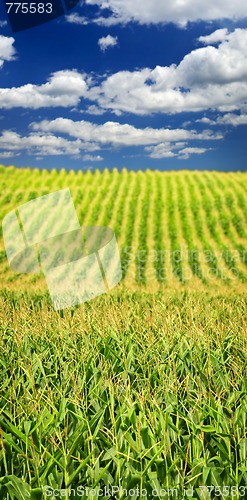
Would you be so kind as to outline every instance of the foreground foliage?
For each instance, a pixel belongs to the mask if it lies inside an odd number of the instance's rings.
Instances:
[[[126,489],[146,489],[148,498],[153,498],[152,490],[176,488],[180,498],[184,498],[184,489],[194,487],[193,499],[212,498],[199,486],[212,485],[236,488],[228,498],[241,498],[239,487],[247,485],[247,454],[246,419],[247,411],[246,352],[247,348],[246,296],[211,296],[204,293],[151,294],[137,293],[129,294],[117,290],[111,295],[106,295],[88,303],[59,314],[52,309],[48,296],[11,293],[7,291],[2,293],[0,322],[1,328],[0,423],[1,433],[0,450],[1,498],[11,495],[22,500],[41,497],[44,486],[61,489],[68,498],[70,488],[86,487],[94,489],[115,486],[120,492],[111,498],[126,498]],[[89,496],[79,494],[81,498],[110,498],[96,494]],[[146,498],[140,494],[130,498]]]

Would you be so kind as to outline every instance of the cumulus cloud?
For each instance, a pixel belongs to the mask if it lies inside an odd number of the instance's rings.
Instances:
[[[20,87],[6,88],[0,88],[0,108],[7,109],[18,107],[34,109],[45,107],[69,107],[76,106],[79,102],[81,97],[86,96],[87,84],[85,80],[85,75],[81,74],[74,70],[64,70],[53,73],[46,83],[41,85],[27,84]]]
[[[189,159],[190,155],[192,154],[196,154],[200,155],[204,153],[208,150],[211,150],[211,148],[205,148],[191,147],[187,147],[185,148],[180,150],[179,153],[179,158],[185,160]]]
[[[77,13],[72,13],[66,16],[65,17],[65,18],[69,23],[81,25],[85,25],[89,24],[89,20],[85,17],[83,16],[81,16]]]
[[[14,59],[15,54],[15,50],[13,46],[14,41],[15,41],[13,37],[8,37],[1,35],[0,36],[0,68],[2,67],[5,61],[10,61]]]
[[[104,52],[110,48],[111,48],[117,45],[118,41],[118,37],[114,37],[108,34],[107,36],[103,37],[98,40],[98,44],[100,48],[101,51]]]
[[[48,134],[31,134],[27,136],[23,136],[13,131],[5,130],[0,137],[0,148],[4,151],[16,152],[25,150],[27,154],[34,155],[63,155],[61,154],[70,155],[76,155],[80,154],[81,146],[81,141],[70,141],[64,138]]]
[[[0,151],[0,158],[10,158],[15,157],[20,155],[21,154],[16,152],[10,151]]]
[[[30,135],[22,136],[15,131],[5,130],[0,137],[0,155],[11,156],[24,150],[28,155],[39,157],[58,155],[68,155],[72,157],[81,157],[85,161],[102,161],[101,150],[116,148],[141,147],[144,153],[153,158],[161,158],[184,155],[192,153],[200,154],[202,150],[201,145],[196,149],[193,145],[194,141],[204,141],[204,145],[207,141],[216,141],[223,138],[222,134],[208,130],[203,131],[199,133],[194,130],[180,129],[160,129],[148,128],[140,129],[128,124],[121,124],[117,122],[107,122],[101,125],[85,121],[75,121],[63,118],[59,118],[50,121],[46,120],[30,124],[31,131]],[[97,151],[97,154],[91,154]]]
[[[93,155],[87,154],[82,157],[82,159],[85,161],[94,162],[98,162],[103,161],[103,157],[99,155]]]
[[[64,70],[53,73],[46,83],[40,85],[28,84],[15,88],[0,88],[0,108],[8,108],[19,107],[36,109],[44,107],[67,107],[76,108],[83,98],[92,103],[88,105],[88,113],[93,114],[100,114],[105,111],[110,111],[118,116],[124,113],[133,113],[137,115],[148,115],[156,113],[163,113],[172,114],[184,112],[199,112],[207,110],[217,110],[221,112],[231,112],[247,108],[247,29],[237,28],[231,34],[225,31],[220,34],[215,32],[210,35],[215,40],[221,38],[222,40],[217,47],[210,45],[198,48],[188,53],[178,65],[158,66],[154,68],[143,68],[133,71],[120,71],[111,75],[96,79],[74,70]]]
[[[84,26],[92,23],[100,26],[109,27],[114,26],[122,22],[119,18],[113,14],[109,17],[98,16],[94,18],[88,18],[84,16],[82,16],[77,13],[72,13],[66,16],[65,15],[66,21],[70,23]]]
[[[225,40],[226,40],[229,35],[227,28],[222,28],[224,29],[219,29],[215,31],[209,35],[205,36],[201,36],[197,39],[202,43],[203,43],[207,45],[210,44],[216,44]]]
[[[154,159],[158,159],[171,158],[177,156],[178,156],[178,154],[177,150],[178,150],[184,147],[186,143],[184,142],[179,142],[175,143],[167,142],[168,143],[163,143],[146,147],[144,150],[148,152],[150,157]]]
[[[228,34],[218,47],[208,46],[196,49],[186,55],[178,65],[164,66],[157,66],[153,69],[145,68],[134,71],[121,71],[109,76],[98,85],[90,88],[88,92],[88,98],[98,102],[99,108],[111,111],[118,115],[125,112],[141,115],[146,115],[154,113],[164,113],[197,112],[209,109],[217,109],[221,111],[233,111],[247,104],[247,29],[237,29],[233,32]]]
[[[75,121],[65,118],[58,118],[50,121],[46,120],[36,123],[32,123],[31,127],[34,131],[64,134],[74,138],[100,145],[127,146],[145,146],[151,144],[157,144],[163,142],[175,142],[185,140],[215,140],[222,139],[222,134],[217,133],[215,134],[209,130],[205,130],[199,133],[195,130],[179,129],[170,129],[166,128],[158,129],[147,127],[143,129],[137,128],[131,125],[108,121],[101,125],[96,124],[86,121]]]
[[[222,134],[217,132],[213,133],[209,130],[205,130],[200,133],[194,130],[180,129],[170,129],[166,128],[156,129],[148,127],[141,129],[128,124],[121,124],[117,122],[107,122],[101,125],[95,124],[85,121],[75,121],[63,118],[59,118],[50,121],[44,120],[38,123],[30,124],[33,131],[53,134],[66,135],[83,143],[89,143],[96,148],[110,148],[144,147],[144,153],[151,157],[156,159],[173,157],[183,158],[185,154],[190,155],[189,144],[192,141],[208,141],[219,140],[223,138]],[[200,154],[208,149],[191,147],[191,154]],[[184,153],[179,153],[182,149]],[[187,147],[187,151],[183,150]]]
[[[144,149],[150,153],[150,157],[154,159],[159,159],[176,157],[179,159],[188,159],[191,154],[202,154],[213,148],[185,147],[185,143],[178,142],[173,144],[169,143],[165,144],[160,144],[156,146],[147,147]]]
[[[243,125],[247,125],[247,115],[246,113],[240,114],[230,113],[226,113],[226,114],[218,116],[215,120],[204,117],[196,121],[199,122],[209,125],[227,125],[237,127],[235,126]]]
[[[105,111],[104,109],[100,109],[97,105],[90,105],[89,107],[88,105],[86,112],[88,113],[86,114],[97,115],[101,115],[105,113]],[[84,113],[85,113],[85,110],[79,112]]]
[[[235,20],[247,17],[247,10],[246,3],[241,0],[216,0],[207,0],[207,2],[198,2],[198,0],[134,0],[105,0],[86,0],[86,4],[99,7],[99,14],[92,20],[98,24],[109,26],[120,23],[125,24],[132,21],[142,24],[159,23],[167,23],[172,22],[184,27],[190,21],[197,21],[199,20],[210,21],[222,19],[222,15],[226,18]],[[104,17],[105,9],[111,14]]]

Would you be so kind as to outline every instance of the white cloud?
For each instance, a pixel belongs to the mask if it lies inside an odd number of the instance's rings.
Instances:
[[[103,157],[99,155],[95,156],[96,155],[85,154],[87,155],[84,155],[82,159],[85,161],[94,162],[96,162],[103,161]]]
[[[85,25],[89,24],[89,22],[86,17],[82,16],[81,16],[77,13],[72,13],[66,16],[65,17],[65,18],[69,23],[81,25]]]
[[[185,145],[185,143],[176,143],[166,142],[168,143],[163,143],[153,146],[149,146],[145,148],[145,151],[149,152],[149,156],[154,159],[172,158],[173,157],[177,156],[177,154],[176,150],[180,147]]]
[[[14,41],[15,41],[13,37],[8,37],[1,35],[0,36],[0,69],[3,65],[5,60],[6,61],[10,61],[14,59],[15,54],[15,50],[13,46]]]
[[[99,85],[90,88],[87,94],[88,98],[98,103],[99,108],[109,110],[118,115],[125,112],[134,113],[140,115],[146,115],[154,113],[163,113],[196,112],[211,109],[217,109],[221,111],[233,111],[247,104],[247,29],[236,29],[235,31],[227,35],[225,40],[220,43],[219,47],[208,46],[196,49],[185,56],[178,66],[174,65],[163,67],[157,65],[154,69],[146,68],[134,71],[121,71],[108,77]]]
[[[201,118],[196,120],[196,122],[205,124],[210,125],[212,124],[212,120],[205,116]]]
[[[94,18],[94,22],[108,26],[119,23],[125,24],[131,21],[135,21],[141,24],[158,23],[167,23],[172,22],[184,26],[190,21],[204,20],[209,21],[225,18],[236,20],[247,17],[247,8],[246,3],[241,0],[207,0],[207,2],[201,2],[197,0],[134,0],[97,0],[86,0],[86,4],[99,6],[99,16]],[[111,13],[111,17],[104,17],[104,9],[110,9]]]
[[[205,149],[207,148],[189,147],[187,147],[179,151],[179,159],[187,160],[190,156],[192,154],[196,154],[200,155],[206,152],[206,151],[211,149],[212,148]]]
[[[90,105],[89,107],[88,105],[86,112],[88,113],[86,114],[97,115],[101,115],[105,113],[106,112],[102,109],[101,109],[96,105]],[[82,113],[85,113],[85,110],[83,110]]]
[[[34,109],[45,107],[67,107],[76,106],[79,102],[81,97],[86,94],[87,86],[85,79],[85,75],[81,74],[74,70],[64,70],[53,73],[46,83],[41,85],[27,84],[20,87],[6,88],[0,89],[0,108],[10,109],[11,108],[18,107]]]
[[[15,157],[20,155],[20,153],[13,152],[9,151],[0,151],[0,158],[10,158]]]
[[[202,154],[206,152],[212,148],[187,147],[184,147],[186,143],[178,143],[180,142],[172,144],[170,143],[164,144],[160,144],[156,146],[146,147],[145,150],[150,152],[150,157],[154,159],[159,159],[175,157],[179,159],[188,159],[191,154]]]
[[[247,114],[243,113],[244,114],[227,113],[226,114],[219,116],[214,120],[204,117],[201,119],[197,120],[197,122],[205,123],[209,125],[228,125],[236,127],[236,126],[243,125],[247,125]]]
[[[229,33],[226,27],[222,29],[219,29],[215,31],[209,35],[205,36],[201,36],[197,39],[201,42],[207,45],[210,44],[216,44],[224,41],[228,39]]]
[[[88,18],[84,16],[82,16],[76,13],[72,13],[64,17],[68,20],[66,21],[73,24],[82,25],[87,25],[92,23],[101,26],[107,27],[111,27],[123,22],[119,17],[113,14],[109,17],[98,16],[94,18]]]
[[[0,20],[0,28],[2,28],[6,26],[7,26],[7,21],[5,20]]]
[[[0,137],[0,149],[6,150],[12,152],[21,151],[25,150],[27,154],[40,156],[41,155],[60,155],[64,154],[69,155],[78,155],[82,145],[80,141],[70,141],[64,138],[45,134],[31,134],[27,136],[22,136],[15,132],[6,130],[2,134]]]
[[[108,49],[113,47],[117,45],[118,41],[118,37],[114,37],[108,34],[107,36],[103,37],[98,40],[98,44],[100,48],[100,50],[104,52]]]
[[[191,141],[213,141],[222,139],[224,135],[217,133],[213,133],[209,130],[205,130],[199,133],[194,130],[180,129],[156,129],[148,127],[143,129],[137,128],[128,124],[121,124],[117,122],[107,122],[102,125],[98,125],[85,121],[75,121],[63,118],[59,118],[50,121],[44,120],[38,123],[32,123],[31,127],[34,132],[50,134],[56,134],[69,136],[77,141],[81,141],[81,149],[89,145],[94,149],[140,147],[144,147],[144,154],[147,153],[152,158],[164,158],[176,156],[180,157],[180,150],[188,147],[188,150],[183,152],[183,155],[187,154],[189,156],[189,145]],[[85,155],[84,160],[91,161],[100,161],[101,156]],[[207,148],[199,148],[191,147],[191,154],[201,154]]]
[[[12,156],[24,151],[29,155],[40,157],[59,155],[68,155],[73,158],[81,158],[85,161],[92,162],[102,161],[103,157],[99,154],[91,154],[97,151],[116,148],[143,147],[143,154],[147,154],[153,158],[163,158],[181,155],[179,151],[183,150],[183,154],[189,154],[195,153],[199,154],[203,151],[201,147],[196,148],[191,146],[191,141],[213,141],[223,139],[222,134],[206,130],[199,133],[194,130],[176,129],[160,129],[148,128],[140,129],[128,124],[120,124],[116,122],[109,122],[99,125],[84,121],[75,122],[69,119],[60,118],[50,121],[45,120],[38,123],[30,124],[32,131],[29,135],[23,136],[14,131],[5,130],[0,137],[0,153],[5,157]]]
[[[70,119],[62,118],[58,118],[50,121],[44,120],[38,123],[31,123],[32,130],[47,133],[54,133],[65,134],[71,137],[87,142],[91,142],[98,145],[127,146],[145,146],[151,144],[158,144],[164,142],[174,142],[186,140],[217,140],[222,139],[222,135],[217,133],[215,134],[208,130],[199,133],[194,130],[180,129],[156,129],[148,127],[143,129],[139,129],[129,124],[121,124],[117,122],[107,122],[102,125],[98,125],[87,121],[74,121]]]
[[[0,88],[0,108],[7,108],[20,107],[34,109],[45,107],[69,107],[73,110],[84,98],[93,103],[87,107],[90,114],[101,114],[105,111],[110,111],[118,116],[126,112],[138,115],[149,115],[155,113],[163,113],[172,114],[184,112],[198,112],[211,109],[223,112],[232,112],[247,107],[247,29],[238,29],[233,32],[222,34],[223,41],[216,47],[210,45],[196,49],[186,55],[178,65],[173,64],[169,66],[157,66],[153,69],[145,68],[133,71],[120,71],[109,76],[102,76],[101,82],[95,80],[89,75],[82,74],[75,70],[64,70],[53,73],[46,83],[40,85],[28,84],[15,88]]]

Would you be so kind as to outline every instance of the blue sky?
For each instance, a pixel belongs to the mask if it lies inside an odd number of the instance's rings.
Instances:
[[[0,164],[22,167],[81,169],[95,168],[172,169],[247,170],[247,4],[237,0],[208,0],[205,6],[197,0],[124,0],[87,0],[80,3],[66,15],[31,29],[12,33],[5,11],[1,11],[0,20]]]

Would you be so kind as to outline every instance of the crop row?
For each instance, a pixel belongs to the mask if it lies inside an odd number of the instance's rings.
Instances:
[[[205,185],[197,175],[196,182],[198,187],[201,194],[202,202],[202,206],[205,212],[207,222],[207,226],[213,239],[218,247],[224,259],[226,265],[237,278],[243,282],[247,282],[247,278],[245,274],[237,267],[237,263],[236,258],[232,253],[229,247],[225,244],[224,244],[220,233],[216,215],[213,209],[213,205],[211,197],[205,188]]]
[[[244,222],[241,218],[240,215],[236,209],[233,194],[221,184],[221,190],[224,193],[220,193],[217,187],[217,183],[205,176],[206,182],[213,196],[215,201],[215,205],[217,209],[218,217],[219,222],[222,228],[224,235],[230,240],[229,243],[238,251],[241,261],[247,266],[247,254],[245,246],[243,244],[236,241],[236,236],[232,230],[231,225],[235,228],[237,235],[241,238],[246,238],[247,236],[246,232],[244,228]]]
[[[176,202],[174,196],[174,189],[171,177],[167,177],[166,182],[166,204],[167,216],[168,232],[170,243],[170,247],[171,263],[173,272],[180,282],[184,284],[184,272],[182,262],[182,253],[178,235],[178,226],[176,217],[177,209]]]
[[[153,215],[153,231],[154,247],[156,254],[156,258],[154,261],[154,265],[156,276],[157,281],[163,283],[166,279],[166,272],[164,258],[166,248],[164,238],[164,230],[163,228],[165,221],[164,203],[163,194],[162,178],[161,175],[156,173],[155,178],[156,183],[154,188],[155,192],[154,204]]]
[[[181,178],[177,176],[176,178],[177,186],[177,202],[178,210],[180,217],[180,223],[184,240],[186,241],[188,253],[188,260],[192,273],[204,282],[206,281],[202,273],[199,257],[200,253],[198,248],[194,240],[191,224],[188,214],[188,206],[185,199],[184,192],[184,185],[181,180]]]
[[[195,230],[198,238],[202,245],[206,261],[207,264],[214,276],[218,278],[222,278],[226,283],[228,280],[222,273],[221,269],[219,268],[217,256],[215,255],[215,251],[209,243],[204,230],[204,225],[201,213],[201,203],[198,197],[197,190],[195,184],[191,180],[190,176],[186,174],[185,178],[188,188],[190,209],[191,209],[193,217]]]
[[[133,190],[131,194],[130,201],[129,201],[127,217],[126,224],[124,230],[125,237],[123,246],[121,250],[121,260],[123,276],[124,277],[126,276],[129,264],[131,252],[132,252],[132,242],[134,234],[135,228],[135,222],[137,214],[137,210],[138,202],[141,191],[141,176],[137,174],[135,178]]]
[[[149,225],[148,219],[149,213],[150,201],[152,189],[151,182],[151,178],[149,172],[144,176],[145,182],[145,187],[143,188],[144,194],[141,204],[140,210],[140,214],[138,232],[138,244],[136,260],[136,279],[137,283],[146,283],[145,269],[146,269],[147,260],[149,249],[149,243],[148,239]]]

